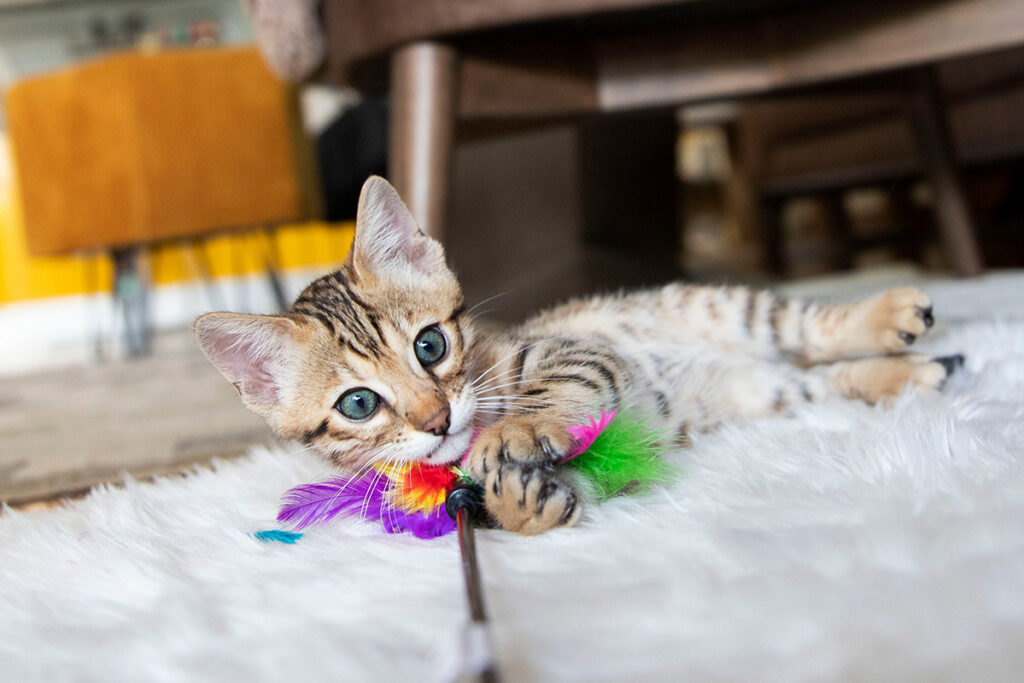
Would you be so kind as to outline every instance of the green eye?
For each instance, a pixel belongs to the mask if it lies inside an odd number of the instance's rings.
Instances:
[[[354,421],[361,421],[367,419],[374,414],[379,406],[380,398],[375,392],[365,388],[351,390],[342,395],[335,407],[345,417]]]
[[[414,342],[414,347],[416,356],[419,361],[425,368],[435,364],[445,357],[447,350],[447,345],[445,337],[439,329],[435,326],[431,326],[421,331]]]

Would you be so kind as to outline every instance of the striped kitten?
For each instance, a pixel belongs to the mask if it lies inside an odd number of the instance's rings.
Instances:
[[[418,461],[441,464],[459,460],[478,425],[484,428],[465,461],[471,475],[484,484],[486,507],[503,528],[529,535],[578,522],[583,510],[582,492],[568,471],[555,467],[572,445],[566,428],[586,416],[623,405],[648,415],[661,427],[683,434],[731,420],[785,414],[806,403],[841,395],[874,403],[891,399],[908,388],[926,393],[938,389],[961,358],[932,358],[902,352],[933,324],[930,299],[916,288],[896,289],[860,303],[828,306],[792,300],[740,287],[703,287],[673,284],[655,290],[585,299],[551,309],[503,335],[486,336],[476,331],[440,244],[421,233],[403,203],[386,180],[371,177],[362,190],[354,246],[344,266],[307,286],[286,314],[265,316],[217,312],[199,317],[194,328],[204,353],[238,390],[245,405],[265,417],[277,433],[316,448],[338,467],[356,470],[375,462]]]

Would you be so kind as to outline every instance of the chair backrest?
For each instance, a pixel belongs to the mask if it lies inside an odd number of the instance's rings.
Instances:
[[[783,194],[884,181],[921,174],[924,166],[910,116],[908,91],[887,80],[882,83],[862,82],[822,92],[807,92],[744,103],[737,120],[738,145],[749,177],[766,192]],[[1020,115],[1024,108],[1024,50],[1017,49],[952,61],[940,66],[938,71],[957,158],[960,163],[980,163],[1024,154],[1024,126]]]
[[[148,55],[129,53],[111,56],[17,83],[6,94],[4,102],[20,188],[29,248],[33,254],[54,254],[76,250],[153,242],[308,218],[316,205],[308,150],[299,125],[294,91],[270,74],[254,47],[175,50]]]

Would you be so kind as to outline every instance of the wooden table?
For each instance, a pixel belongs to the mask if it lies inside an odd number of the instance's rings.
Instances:
[[[1024,44],[1024,1],[1014,0],[848,0],[844,2],[763,0],[757,2],[666,0],[324,0],[323,13],[328,39],[328,67],[333,79],[367,90],[390,88],[393,106],[390,134],[390,174],[424,229],[438,237],[443,235],[453,142],[456,133],[601,113],[667,108],[701,101],[752,96],[858,76],[925,65],[941,60]],[[932,178],[946,198],[939,206],[940,231],[960,273],[978,272],[981,263],[961,195],[939,119],[931,134],[938,176]]]

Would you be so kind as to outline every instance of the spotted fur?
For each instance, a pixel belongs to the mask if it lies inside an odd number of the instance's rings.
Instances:
[[[859,303],[829,306],[789,299],[743,287],[709,287],[675,284],[652,290],[578,300],[543,313],[504,334],[478,333],[439,244],[422,234],[393,189],[383,179],[371,178],[363,189],[353,252],[340,269],[311,283],[286,313],[275,317],[213,312],[197,319],[196,334],[207,356],[238,389],[244,403],[265,417],[277,432],[323,452],[337,467],[358,470],[380,461],[454,462],[466,451],[475,428],[483,428],[464,461],[471,474],[484,484],[486,508],[504,528],[528,534],[575,523],[581,517],[583,496],[576,481],[557,466],[572,446],[567,427],[603,410],[627,407],[646,415],[657,425],[682,436],[730,421],[788,413],[809,402],[838,395],[873,402],[888,401],[909,387],[926,393],[940,387],[955,362],[901,352],[929,329],[933,320],[929,298],[917,289],[896,289]],[[380,396],[380,409],[363,421],[349,420],[336,409],[340,397],[353,388],[367,388]],[[419,332],[432,326],[442,331],[448,353],[433,366],[419,363],[412,347]]]

